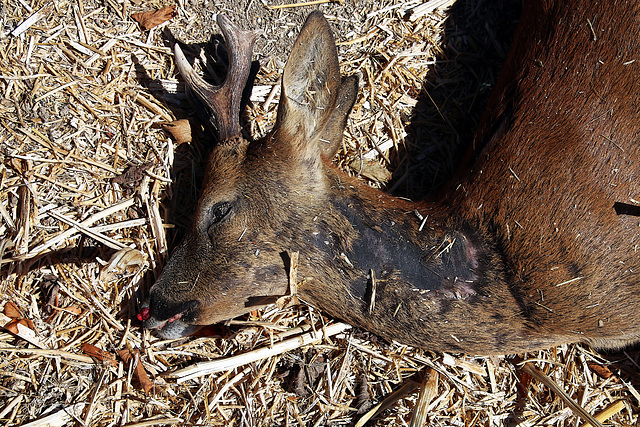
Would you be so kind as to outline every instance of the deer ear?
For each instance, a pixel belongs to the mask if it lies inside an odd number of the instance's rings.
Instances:
[[[339,148],[347,118],[356,98],[358,82],[356,77],[351,77],[342,82],[334,39],[327,21],[320,12],[314,11],[307,19],[293,47],[283,74],[281,97],[278,113],[277,130],[280,136],[293,144],[294,152],[304,158],[318,157],[332,158]]]
[[[356,100],[358,88],[358,77],[353,75],[346,78],[340,85],[332,112],[323,128],[317,133],[315,141],[322,151],[322,156],[330,160],[334,157],[340,146],[349,114]]]

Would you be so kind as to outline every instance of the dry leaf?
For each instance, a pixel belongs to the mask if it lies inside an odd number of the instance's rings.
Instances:
[[[119,357],[126,363],[130,363],[131,362],[136,364],[134,372],[139,383],[142,388],[147,395],[154,386],[153,382],[149,378],[142,364],[139,359],[140,356],[138,351],[131,351],[127,349],[117,351]]]
[[[20,319],[14,319],[8,323],[4,325],[4,328],[8,330],[10,332],[17,335],[19,331],[18,330],[18,325],[20,321]]]
[[[7,302],[3,310],[5,315],[12,320],[4,325],[6,329],[15,334],[18,334],[18,325],[22,325],[32,330],[36,329],[32,320],[23,318],[19,310],[16,305],[11,302]]]
[[[114,367],[117,366],[115,355],[107,351],[101,349],[91,344],[87,343],[83,343],[81,347],[84,353],[88,355],[97,360]]]
[[[33,322],[27,319],[14,319],[4,325],[4,328],[8,331],[30,343],[34,345],[39,348],[47,348],[40,340],[37,336],[34,328]]]
[[[139,13],[132,14],[131,17],[139,23],[144,30],[148,30],[163,23],[177,15],[176,8],[175,4],[172,6],[168,6],[158,10]]]
[[[114,254],[109,261],[107,265],[104,266],[100,273],[99,280],[102,281],[110,281],[117,275],[129,272],[135,271],[135,269],[143,267],[146,262],[146,255],[138,250],[127,247],[125,247]]]
[[[3,311],[6,316],[12,319],[18,319],[22,318],[22,316],[19,310],[16,305],[11,302],[7,302],[4,307]]]
[[[603,379],[607,379],[614,375],[614,373],[610,371],[610,369],[606,366],[595,363],[588,363],[588,367],[598,376]]]
[[[391,179],[392,175],[387,168],[381,165],[376,161],[365,159],[355,159],[348,165],[352,170],[362,176],[370,180],[385,183]]]
[[[525,372],[521,372],[520,381],[516,383],[519,393],[520,396],[524,397],[528,395],[528,390],[530,385],[533,378],[527,373]]]
[[[45,308],[46,311],[49,315],[53,310],[53,308],[58,306],[58,295],[60,288],[58,281],[58,277],[54,275],[46,275],[42,277],[42,281],[40,285],[42,289],[44,296],[45,301],[46,299]]]
[[[357,414],[361,415],[365,413],[372,407],[371,396],[369,389],[368,381],[367,377],[365,373],[361,373],[357,376],[357,380],[356,387],[357,393],[355,405],[355,408],[357,408]]]
[[[22,318],[19,323],[22,325],[23,325],[32,330],[35,330],[35,326],[32,320]]]
[[[169,123],[165,123],[161,125],[164,130],[170,133],[175,141],[176,145],[179,145],[185,143],[190,143],[192,140],[192,125],[189,119],[180,119]]]
[[[15,319],[5,325],[4,327],[9,331],[17,335],[19,334],[21,330],[18,325],[21,325],[33,331],[35,328],[35,326],[31,320],[27,319]]]
[[[127,188],[132,189],[138,186],[140,182],[146,175],[145,171],[150,169],[155,165],[152,163],[146,163],[144,164],[131,166],[125,169],[123,173],[111,179],[111,181],[120,185]]]

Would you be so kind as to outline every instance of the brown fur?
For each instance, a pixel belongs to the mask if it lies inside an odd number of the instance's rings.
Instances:
[[[334,43],[327,24],[318,12],[311,15],[292,51],[283,79],[283,94],[275,129],[264,141],[220,144],[211,155],[208,180],[190,233],[172,257],[151,292],[149,328],[160,328],[160,335],[176,338],[192,331],[194,327],[235,317],[267,302],[266,298],[287,293],[287,252],[300,251],[298,278],[303,278],[299,296],[329,313],[387,338],[431,349],[479,354],[500,354],[526,351],[579,340],[603,347],[616,347],[639,340],[636,307],[640,308],[639,218],[615,212],[614,203],[632,204],[639,198],[640,122],[640,61],[640,44],[638,30],[640,7],[636,2],[528,1],[508,59],[477,135],[468,160],[445,191],[432,201],[412,203],[389,196],[341,173],[329,161],[340,143],[345,121],[355,98],[355,79],[340,80]],[[369,314],[370,269],[374,270],[377,284],[375,309]],[[218,211],[229,211],[217,224]]]

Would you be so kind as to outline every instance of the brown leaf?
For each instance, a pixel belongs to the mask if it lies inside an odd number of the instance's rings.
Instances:
[[[533,378],[528,374],[528,373],[524,372],[519,373],[521,374],[520,381],[516,383],[517,388],[518,388],[519,395],[523,397],[528,395],[528,390],[530,385]]]
[[[14,334],[17,335],[19,334],[18,325],[20,321],[20,319],[15,319],[11,321],[4,326],[5,329]]]
[[[127,349],[117,350],[117,354],[125,363],[129,363],[131,359],[131,352]]]
[[[373,405],[371,399],[371,395],[369,389],[368,381],[366,373],[362,373],[357,376],[357,384],[356,382],[357,389],[357,393],[355,406],[357,409],[357,414],[361,415],[367,412]]]
[[[22,319],[18,318],[11,321],[3,327],[15,335],[20,335],[21,331],[20,332],[19,324],[33,331],[36,329],[32,321],[28,319]]]
[[[139,359],[140,356],[138,350],[131,351],[127,349],[117,351],[119,357],[126,363],[132,362],[136,364],[134,372],[139,383],[139,384],[146,394],[148,394],[154,386],[153,382],[149,378],[142,364]]]
[[[117,366],[115,355],[107,351],[101,349],[91,344],[87,343],[83,343],[81,347],[84,353],[85,353],[93,358],[98,360],[113,367]]]
[[[610,371],[610,369],[606,366],[595,363],[588,363],[588,367],[598,376],[603,379],[607,379],[614,375],[614,373]]]
[[[58,277],[54,275],[45,275],[42,279],[40,286],[41,286],[44,298],[46,301],[44,308],[47,314],[52,313],[54,308],[58,306],[58,295],[60,288],[58,281]]]
[[[22,318],[22,316],[19,310],[15,304],[11,302],[7,302],[4,307],[3,311],[6,316],[12,319],[18,319]]]
[[[34,325],[32,321],[27,319],[14,319],[4,325],[4,328],[11,333],[25,340],[39,348],[45,348],[45,345],[41,342],[36,333]]]
[[[192,125],[189,119],[180,119],[169,123],[165,123],[161,125],[164,130],[170,133],[175,141],[176,145],[179,145],[185,143],[190,143],[192,140]]]
[[[20,319],[19,323],[23,325],[32,330],[35,330],[35,326],[32,320],[22,318],[24,319]]]
[[[158,10],[132,14],[131,17],[139,23],[144,30],[148,30],[163,23],[177,15],[176,8],[175,4],[174,6],[168,6]]]

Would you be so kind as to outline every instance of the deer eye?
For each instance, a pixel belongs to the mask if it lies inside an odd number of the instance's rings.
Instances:
[[[226,218],[231,210],[231,203],[227,202],[221,202],[214,205],[211,211],[210,226],[216,225]]]

